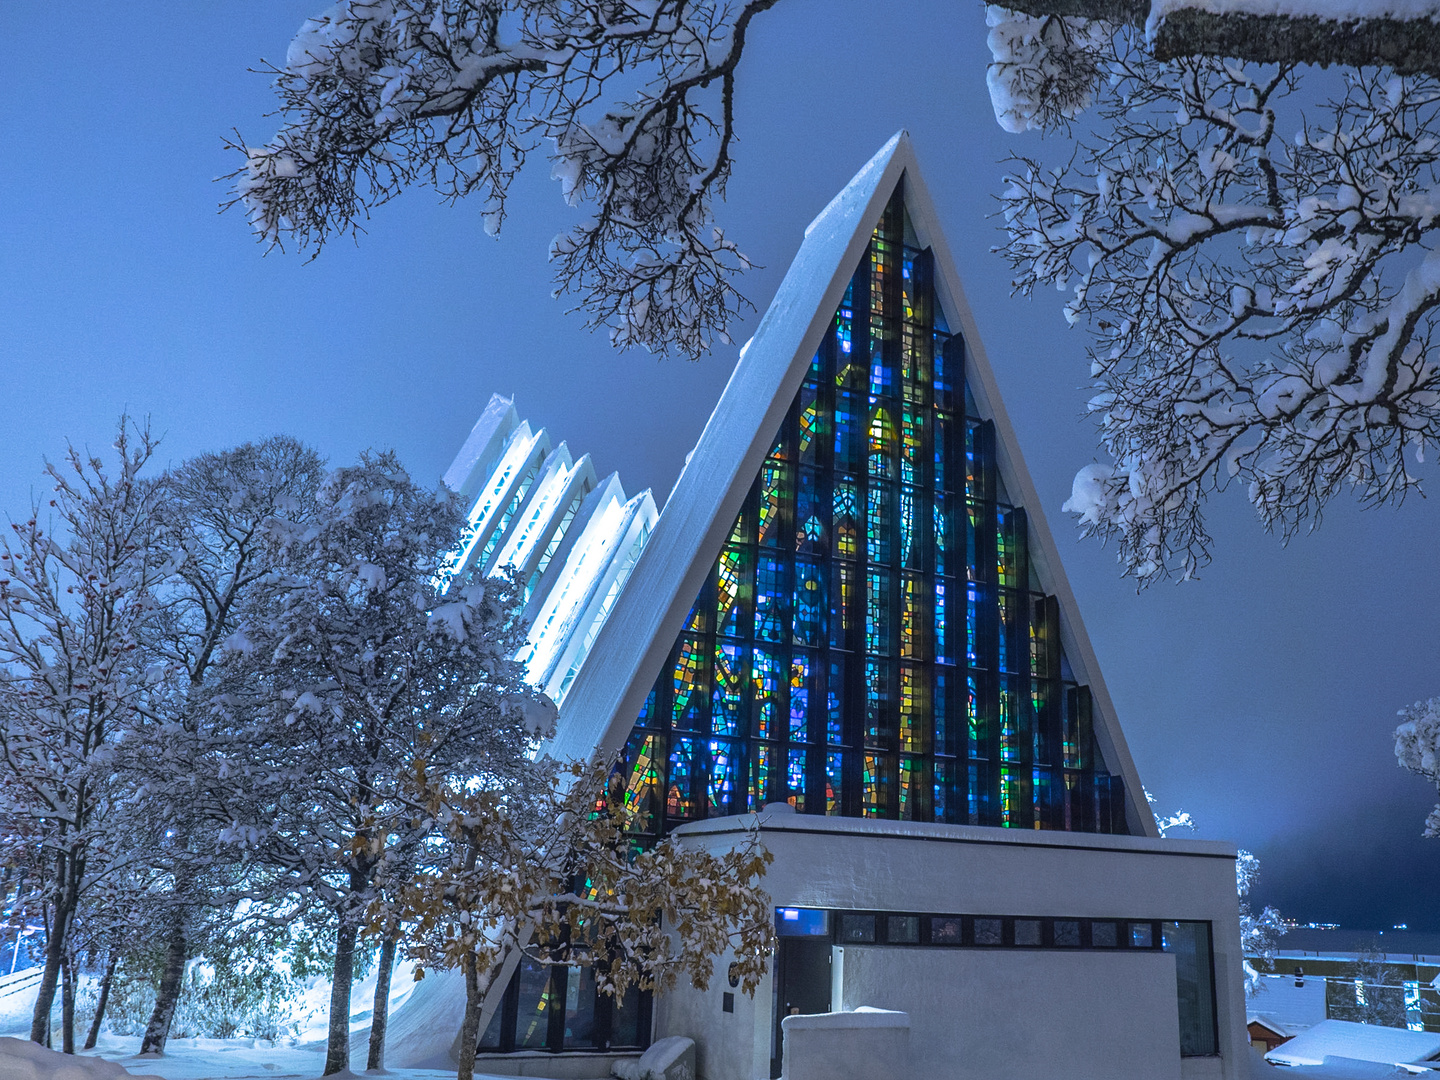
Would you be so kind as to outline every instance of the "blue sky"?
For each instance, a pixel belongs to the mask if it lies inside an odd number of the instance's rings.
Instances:
[[[613,351],[551,296],[545,249],[572,219],[540,153],[518,181],[502,237],[484,236],[478,206],[448,206],[419,189],[376,211],[359,242],[337,241],[314,262],[257,247],[238,212],[217,213],[235,156],[222,147],[232,128],[259,142],[273,131],[269,82],[246,68],[283,55],[291,34],[322,0],[205,0],[193,3],[8,0],[0,9],[5,60],[0,129],[0,512],[25,512],[45,457],[62,454],[66,439],[103,448],[122,409],[151,419],[167,461],[284,431],[309,441],[339,464],[367,446],[394,447],[417,476],[437,480],[493,390],[515,394],[520,413],[662,501],[735,362],[730,349],[693,364]],[[1293,915],[1361,926],[1432,925],[1440,846],[1417,839],[1433,793],[1395,766],[1389,738],[1397,706],[1440,691],[1440,596],[1434,554],[1440,510],[1420,499],[1395,512],[1335,505],[1320,531],[1284,547],[1260,531],[1238,492],[1213,506],[1217,561],[1201,582],[1137,593],[1098,544],[1079,542],[1060,510],[1076,468],[1093,459],[1093,434],[1084,419],[1085,337],[1064,325],[1058,296],[1012,300],[993,215],[1008,153],[1061,152],[996,127],[984,88],[984,17],[979,5],[903,0],[787,0],[756,20],[739,78],[737,166],[721,223],[760,268],[742,286],[762,311],[813,216],[896,128],[909,128],[1143,780],[1165,807],[1191,810],[1203,835],[1234,840],[1265,860],[1259,895]]]

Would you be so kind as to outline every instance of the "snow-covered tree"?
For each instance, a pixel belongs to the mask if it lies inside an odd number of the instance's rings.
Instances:
[[[549,762],[543,798],[522,800],[462,773],[440,774],[424,758],[415,763],[410,792],[414,810],[437,822],[441,836],[398,889],[398,904],[372,905],[371,921],[381,927],[397,920],[404,926],[404,948],[425,967],[460,968],[466,986],[466,1006],[460,1041],[459,1080],[472,1080],[484,999],[517,949],[542,964],[593,967],[598,992],[621,996],[631,986],[663,990],[685,974],[698,989],[708,985],[716,956],[732,952],[736,964],[729,972],[752,994],[774,947],[772,908],[758,884],[773,857],[760,846],[758,834],[721,855],[683,847],[668,839],[651,848],[635,852],[618,816],[612,814],[611,772],[605,763],[561,769]]]
[[[156,445],[146,429],[120,419],[113,464],[72,446],[63,463],[45,466],[53,493],[0,535],[0,832],[6,839],[6,858],[28,869],[26,904],[37,905],[46,929],[45,964],[33,1015],[31,1039],[46,1042],[56,986],[64,978],[64,1047],[72,1053],[76,919],[87,899],[135,865],[146,834],[130,813],[129,792],[114,771],[117,752],[145,711],[152,673],[147,670],[144,645],[157,619],[156,585],[170,571],[159,543],[159,498],[155,482],[140,476]]]
[[[1440,789],[1440,696],[1416,703],[1399,711],[1401,722],[1395,731],[1395,753],[1400,766],[1421,776]],[[1436,804],[1426,819],[1423,834],[1427,838],[1440,837],[1440,803]]]
[[[325,470],[319,454],[290,437],[280,436],[225,451],[199,455],[167,471],[159,480],[162,528],[159,541],[169,553],[172,570],[158,589],[161,611],[150,645],[156,666],[163,669],[171,690],[162,703],[156,702],[140,743],[130,755],[129,766],[146,787],[151,807],[164,823],[165,840],[152,850],[171,885],[151,908],[167,925],[166,960],[153,1013],[142,1040],[142,1054],[162,1052],[181,989],[192,936],[206,932],[200,923],[227,916],[239,883],[235,873],[215,867],[213,844],[201,837],[208,831],[196,821],[195,771],[169,754],[166,731],[178,728],[196,734],[207,723],[206,690],[226,642],[236,631],[241,610],[274,569],[269,529],[278,513],[301,521]]]
[[[519,642],[514,584],[498,578],[462,585],[442,596],[439,584],[448,548],[464,522],[454,496],[415,485],[392,454],[367,454],[353,467],[337,470],[322,484],[304,520],[277,517],[270,528],[277,566],[266,597],[250,606],[226,646],[225,672],[212,699],[214,718],[189,753],[210,794],[197,796],[211,817],[225,824],[221,839],[249,859],[279,870],[277,888],[329,916],[335,937],[327,1074],[348,1069],[351,965],[366,908],[378,897],[382,870],[401,871],[429,831],[426,821],[392,813],[412,763],[422,757],[439,769],[492,778],[522,800],[533,785],[531,710],[520,707],[536,697],[513,658]]]

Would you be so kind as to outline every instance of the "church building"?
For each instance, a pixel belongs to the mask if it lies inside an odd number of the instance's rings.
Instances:
[[[816,217],[663,508],[521,422],[511,401],[493,398],[445,479],[473,507],[456,574],[515,568],[527,585],[527,671],[559,705],[559,727],[547,751],[560,758],[617,757],[627,824],[638,836],[721,850],[756,825],[775,860],[763,883],[773,902],[780,947],[754,998],[727,984],[725,957],[711,986],[608,1001],[583,970],[520,965],[488,1007],[482,1072],[542,1073],[504,1062],[547,1053],[573,1077],[617,1051],[672,1034],[693,1037],[703,1080],[752,1080],[780,1075],[784,1016],[878,1007],[910,1014],[910,1077],[1000,1080],[1052,1075],[1099,1080],[1241,1080],[1249,1071],[1233,846],[1160,838],[907,136],[898,133]]]

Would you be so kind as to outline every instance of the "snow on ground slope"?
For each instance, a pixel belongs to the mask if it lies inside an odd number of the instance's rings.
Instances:
[[[7,1080],[127,1080],[134,1075],[118,1064],[93,1056],[66,1055],[25,1040],[0,1036],[0,1076]]]

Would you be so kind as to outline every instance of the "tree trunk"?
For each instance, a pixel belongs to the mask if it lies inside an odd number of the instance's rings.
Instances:
[[[75,1000],[75,974],[72,957],[67,954],[62,961],[61,974],[62,996],[62,1049],[65,1054],[74,1055],[75,1051],[74,1024]]]
[[[83,1049],[88,1050],[95,1048],[107,1006],[110,990],[117,964],[118,956],[116,952],[111,951],[106,968],[100,983],[98,1000],[95,1014],[84,1044]]]
[[[367,1064],[367,1070],[379,1070],[384,1068],[384,1054],[388,1015],[388,1001],[396,949],[396,940],[394,936],[386,936],[381,947],[372,1015]]]
[[[353,958],[358,928],[342,915],[336,945],[330,1006],[327,1052],[323,1075],[328,1075],[349,1069],[349,1025],[353,970]]]
[[[474,954],[465,956],[462,964],[466,993],[466,1001],[459,1048],[457,1080],[473,1080],[474,1067],[479,1035],[479,1021],[483,1004],[483,997],[479,983],[478,969]]]
[[[50,1021],[64,950],[64,945],[68,932],[70,913],[66,898],[62,896],[56,905],[55,915],[46,944],[46,959],[32,1018],[30,1041],[49,1045]]]
[[[159,1054],[163,1052],[179,996],[183,988],[183,979],[188,954],[184,910],[178,907],[172,917],[163,972],[155,1006],[143,1037],[140,1054]]]

